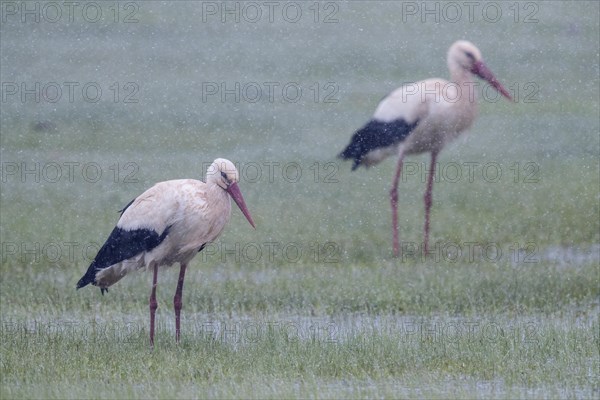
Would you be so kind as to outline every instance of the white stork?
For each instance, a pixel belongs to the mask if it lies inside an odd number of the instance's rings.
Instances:
[[[156,291],[158,267],[180,263],[180,272],[174,302],[176,321],[176,342],[180,339],[180,313],[182,306],[182,292],[186,268],[191,259],[209,243],[213,241],[220,235],[230,218],[231,208],[230,195],[236,203],[251,225],[255,226],[238,186],[239,174],[233,163],[228,160],[220,158],[214,161],[207,170],[206,183],[193,179],[170,180],[156,184],[129,203],[121,212],[121,216],[116,226],[77,285],[77,289],[90,284],[98,286],[103,295],[107,288],[118,281],[131,271],[146,267],[153,270],[153,284],[149,301],[150,313],[150,344],[154,344],[154,326],[155,312],[157,308]]]
[[[388,156],[398,153],[399,157],[390,195],[392,211],[393,239],[394,256],[399,256],[399,247],[397,213],[397,188],[405,155],[431,152],[431,167],[424,198],[425,207],[424,252],[428,253],[428,242],[433,180],[437,155],[445,145],[471,126],[477,114],[477,106],[475,96],[475,84],[472,78],[472,73],[485,80],[505,97],[512,100],[510,95],[484,63],[479,49],[467,41],[461,40],[453,43],[448,52],[447,62],[451,77],[451,82],[438,78],[433,78],[405,85],[393,91],[380,102],[371,120],[353,135],[350,143],[340,155],[341,158],[354,160],[352,171],[362,165],[368,167],[378,163]]]

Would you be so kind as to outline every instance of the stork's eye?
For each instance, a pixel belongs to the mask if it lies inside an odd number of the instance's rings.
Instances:
[[[472,60],[470,61],[475,61],[475,57],[471,52],[467,51],[465,51],[465,55],[470,59]]]
[[[227,185],[229,186],[231,182],[229,178],[228,180],[227,174],[225,172],[221,172],[221,175]]]

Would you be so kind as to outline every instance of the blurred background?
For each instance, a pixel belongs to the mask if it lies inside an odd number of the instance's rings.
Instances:
[[[474,215],[490,200],[485,191],[499,192],[510,204],[496,216],[497,221],[528,218],[527,238],[550,245],[599,242],[597,193],[599,141],[598,130],[598,5],[594,2],[537,2],[459,4],[361,1],[355,2],[279,3],[269,6],[251,2],[155,2],[83,3],[76,7],[53,3],[3,2],[2,39],[2,240],[36,242],[57,237],[102,240],[117,217],[112,213],[153,182],[180,177],[203,177],[206,163],[222,155],[245,167],[241,186],[261,227],[254,235],[277,236],[279,224],[297,224],[296,230],[283,230],[292,237],[304,231],[345,242],[361,229],[375,227],[373,234],[388,238],[388,192],[395,160],[389,160],[372,170],[349,174],[350,164],[335,159],[355,131],[370,118],[381,98],[401,84],[436,76],[447,78],[446,51],[456,39],[469,39],[478,46],[491,69],[517,100],[513,105],[479,82],[480,116],[469,133],[445,149],[440,162],[461,164],[461,179],[437,186],[435,212],[457,215],[461,206]],[[422,213],[422,181],[417,173],[401,186],[402,213],[411,241],[422,228],[420,219],[410,220],[410,215]],[[505,178],[497,184],[467,181],[464,162],[499,163]],[[544,191],[536,216],[522,211],[531,190]],[[444,192],[465,193],[465,199],[443,200]],[[449,221],[449,231],[471,219],[462,217]],[[488,240],[497,240],[504,227],[493,226]],[[574,223],[561,225],[561,212],[568,212]],[[412,158],[422,172],[428,156]],[[562,178],[550,187],[545,184],[557,172]],[[528,185],[521,182],[529,175],[540,180]],[[434,221],[434,234],[447,228]],[[230,230],[237,231],[239,224],[236,217]],[[489,224],[486,214],[476,223]],[[303,175],[297,182],[292,182],[297,171]],[[325,184],[328,172],[335,182]]]

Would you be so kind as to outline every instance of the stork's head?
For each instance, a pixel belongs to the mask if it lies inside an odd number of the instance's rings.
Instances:
[[[477,47],[469,41],[463,40],[459,40],[452,44],[448,52],[447,61],[449,69],[452,72],[462,69],[470,72],[489,82],[492,86],[508,99],[512,101],[512,98],[508,92],[499,82],[488,67],[484,63],[481,53]]]
[[[207,181],[215,183],[219,186],[225,190],[233,183],[239,182],[239,174],[236,167],[230,160],[219,158],[214,160],[207,170]]]
[[[212,183],[217,185],[227,192],[233,199],[251,225],[255,228],[255,225],[245,203],[244,199],[238,186],[239,178],[239,174],[235,166],[230,160],[219,158],[214,160],[207,170],[207,183]]]

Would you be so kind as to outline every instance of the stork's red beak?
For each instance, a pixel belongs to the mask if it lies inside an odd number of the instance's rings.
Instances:
[[[236,182],[230,184],[226,190],[233,199],[239,208],[247,219],[251,226],[256,229],[255,225],[246,205],[243,196]]]
[[[503,95],[510,100],[514,101],[509,93],[495,77],[489,68],[481,61],[476,61],[473,65],[471,72],[475,74],[488,82],[497,90]]]

